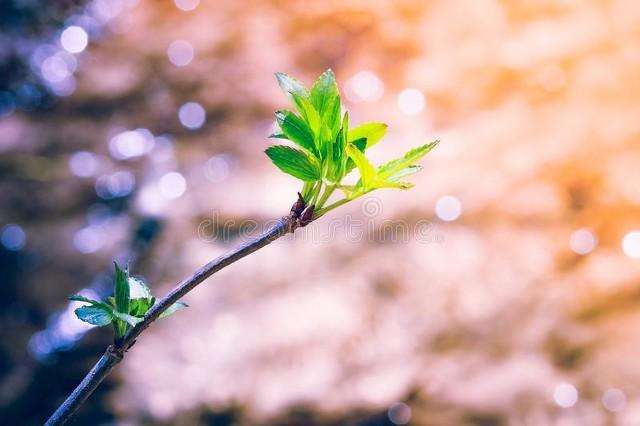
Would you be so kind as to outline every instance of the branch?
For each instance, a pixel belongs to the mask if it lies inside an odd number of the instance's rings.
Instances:
[[[126,351],[134,344],[137,337],[168,308],[206,279],[223,268],[252,253],[281,237],[295,230],[298,226],[306,225],[306,223],[301,224],[300,217],[305,206],[301,196],[291,209],[290,214],[279,219],[272,227],[256,238],[245,243],[239,247],[209,262],[194,273],[188,278],[179,283],[173,290],[160,300],[147,312],[142,321],[132,328],[121,338],[114,345],[110,345],[83,380],[51,416],[46,422],[46,426],[61,425],[70,419],[83,402],[87,399],[110,372],[124,357]]]

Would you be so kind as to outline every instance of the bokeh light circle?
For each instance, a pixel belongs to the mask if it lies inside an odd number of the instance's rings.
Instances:
[[[85,50],[88,44],[89,38],[87,32],[80,26],[73,25],[68,27],[63,30],[60,36],[60,42],[62,46],[67,52],[76,54],[81,52]]]
[[[345,94],[348,100],[352,102],[374,102],[380,100],[384,93],[384,85],[381,79],[374,73],[368,70],[364,70],[355,74],[346,82],[345,89]]]
[[[161,193],[165,197],[169,199],[174,199],[178,198],[183,195],[186,190],[187,185],[184,177],[180,173],[176,172],[169,172],[161,177],[159,184]]]
[[[206,162],[205,167],[205,175],[211,182],[218,183],[224,181],[229,176],[231,167],[230,162],[229,156],[224,154],[220,154],[212,157]]]
[[[622,244],[623,252],[629,257],[636,259],[640,259],[640,230],[635,230],[628,233],[623,237]]]
[[[460,201],[456,197],[449,195],[441,197],[437,200],[435,210],[436,214],[441,220],[446,221],[453,221],[459,218],[462,212],[462,206]]]
[[[618,412],[623,411],[627,403],[626,396],[623,391],[619,389],[612,388],[606,390],[603,394],[602,398],[602,402],[605,408],[609,411],[614,412]]]
[[[181,10],[184,11],[191,11],[197,8],[197,7],[200,3],[200,0],[174,0],[175,5]]]
[[[26,242],[26,234],[20,226],[16,224],[8,224],[2,228],[0,235],[0,241],[4,247],[8,250],[12,251],[16,251],[21,250],[24,246]]]
[[[392,405],[388,410],[387,414],[390,421],[395,425],[405,425],[409,423],[411,419],[412,412],[410,407],[404,403],[400,402]]]
[[[597,243],[597,238],[592,231],[584,228],[579,229],[572,233],[569,243],[571,250],[580,255],[585,255],[591,252],[596,247]]]
[[[196,102],[187,102],[181,106],[178,113],[181,124],[185,127],[191,130],[196,130],[202,127],[206,120],[206,113],[202,105]]]
[[[399,109],[404,113],[408,115],[417,115],[424,109],[425,105],[425,98],[422,92],[417,89],[413,88],[408,88],[403,90],[399,93],[397,101]]]
[[[75,176],[82,177],[87,177],[94,176],[98,168],[98,161],[95,154],[85,151],[80,151],[75,153],[70,157],[69,162],[69,167],[71,171]]]
[[[568,383],[562,383],[555,387],[553,395],[554,400],[556,404],[563,408],[569,408],[573,406],[577,403],[578,399],[578,392],[576,388],[572,385]]]
[[[167,55],[171,63],[178,67],[182,67],[187,65],[191,63],[194,57],[194,49],[192,45],[187,41],[183,40],[177,40],[172,42],[167,49]]]

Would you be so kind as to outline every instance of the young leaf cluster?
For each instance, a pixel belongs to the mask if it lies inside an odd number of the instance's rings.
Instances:
[[[106,301],[96,301],[80,295],[69,296],[69,300],[87,303],[73,311],[80,320],[96,326],[105,326],[113,323],[116,339],[122,338],[130,328],[142,321],[145,314],[154,305],[156,300],[147,285],[141,280],[130,276],[127,268],[121,269],[118,264],[114,262],[115,266],[114,285],[114,296],[108,297]],[[160,318],[166,317],[183,308],[187,307],[186,303],[179,301],[172,305],[160,315]]]
[[[268,148],[265,153],[279,169],[303,182],[301,193],[306,204],[315,207],[314,219],[336,207],[379,188],[409,189],[413,184],[403,181],[405,177],[421,170],[417,162],[437,145],[437,141],[414,148],[403,156],[378,167],[372,165],[366,156],[366,150],[378,143],[386,133],[387,125],[379,122],[370,122],[351,128],[348,113],[343,108],[334,74],[330,69],[320,76],[309,90],[298,80],[284,73],[276,73],[277,82],[294,104],[295,111],[281,110],[274,113],[280,130],[270,137],[289,140],[295,146],[275,145]],[[360,177],[354,185],[343,184],[344,177],[356,167]],[[325,206],[336,189],[341,190],[345,197]]]

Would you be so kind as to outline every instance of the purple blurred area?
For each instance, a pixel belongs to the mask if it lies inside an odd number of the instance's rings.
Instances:
[[[148,329],[113,374],[80,410],[75,424],[224,425],[640,425],[640,139],[640,2],[628,0],[471,1],[455,0],[306,1],[110,0],[48,2],[9,0],[0,11],[0,424],[40,424],[78,383],[112,338],[110,329],[93,329],[76,319],[66,297],[77,292],[94,297],[110,296],[112,260],[130,264],[133,274],[146,280],[159,297],[192,271],[288,211],[300,187],[270,164],[263,152],[274,129],[273,111],[290,107],[277,86],[273,72],[284,71],[310,84],[326,68],[334,69],[352,122],[383,121],[389,124],[389,135],[370,152],[375,164],[399,155],[409,148],[439,138],[442,143],[422,161],[425,169],[412,179],[416,187],[408,191],[381,191],[333,211],[317,222],[222,271],[186,297],[190,307]]]

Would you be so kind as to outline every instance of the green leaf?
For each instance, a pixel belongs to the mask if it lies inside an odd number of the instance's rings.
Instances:
[[[414,184],[409,182],[391,181],[383,181],[381,180],[376,182],[375,187],[376,189],[387,188],[393,188],[400,189],[404,190],[412,188]]]
[[[341,131],[341,152],[345,153],[346,154],[346,147],[348,143],[349,123],[349,115],[348,111],[344,114],[343,118],[340,133]],[[345,155],[343,157],[346,161],[347,156]]]
[[[129,310],[130,298],[129,275],[127,270],[122,270],[116,262],[114,262],[115,268],[115,307],[117,312],[128,314]]]
[[[314,187],[315,187],[315,182],[307,181],[303,183],[303,187],[301,191],[301,195],[302,195],[304,201],[308,203],[310,201]]]
[[[276,132],[268,136],[268,138],[283,139],[287,139],[286,135],[284,133],[280,132]]]
[[[91,299],[88,298],[78,294],[68,297],[68,300],[88,303],[93,306],[98,306],[106,309],[110,311],[112,310],[112,307],[108,304],[104,302]]]
[[[300,96],[292,92],[292,97],[296,107],[304,119],[314,135],[318,135],[320,126],[320,117],[317,111],[310,101],[305,97]]]
[[[337,135],[332,154],[331,165],[327,178],[333,182],[337,183],[341,180],[345,173],[348,156],[346,152],[347,139],[349,122],[349,117],[348,112],[344,114],[340,131]]]
[[[331,108],[336,108],[333,104],[334,100],[339,97],[339,93],[338,88],[333,71],[330,68],[317,79],[312,88],[310,94],[310,101],[316,109],[323,120]]]
[[[134,326],[141,322],[143,319],[131,315],[118,312],[113,312],[113,316],[129,325],[133,327]],[[119,338],[120,337],[125,334],[123,333]]]
[[[93,300],[78,294],[74,294],[76,295],[69,296],[68,299],[68,300],[73,301],[85,302],[87,303],[94,304],[98,304],[101,302],[94,300]]]
[[[398,181],[400,178],[408,176],[416,173],[422,170],[423,167],[420,165],[411,165],[399,171],[388,177],[388,180],[392,182]]]
[[[346,148],[347,153],[354,162],[359,169],[361,182],[365,190],[370,188],[376,176],[376,170],[363,153],[356,147],[352,144],[348,144]]]
[[[130,305],[130,310],[129,314],[133,316],[140,317],[144,316],[144,315],[147,311],[149,309],[148,302],[144,299],[132,299]]]
[[[365,138],[359,138],[348,142],[355,146],[360,150],[360,151],[364,153],[367,146],[367,139]]]
[[[328,126],[326,122],[322,121],[320,125],[320,130],[318,138],[319,145],[320,157],[323,160],[328,158],[332,158],[333,152],[333,144],[332,133]],[[323,161],[323,166],[324,167],[328,166],[328,161]]]
[[[433,149],[437,145],[439,141],[435,141],[412,149],[406,153],[403,157],[393,160],[378,168],[377,172],[380,178],[386,179],[413,164]]]
[[[314,136],[312,131],[304,120],[293,113],[289,111],[284,110],[282,111],[277,111],[275,115],[278,123],[285,136],[290,140],[311,153],[317,153],[316,146],[314,140]]]
[[[129,276],[128,270],[122,270],[116,262],[114,262],[115,266],[115,310],[113,311],[114,317],[116,313],[128,315],[130,307],[130,299]],[[126,321],[116,317],[113,322],[116,336],[116,338],[121,338],[126,332],[128,328]]]
[[[164,318],[171,315],[176,312],[189,306],[185,302],[179,301],[173,304],[172,304],[172,305],[160,314],[159,318]]]
[[[362,138],[366,138],[366,147],[368,148],[376,144],[383,138],[386,133],[388,127],[387,124],[378,122],[371,122],[362,124],[354,128],[349,130],[349,134],[348,138],[349,142],[354,143],[355,140]]]
[[[141,317],[145,315],[148,310],[150,309],[153,304],[147,299],[132,299],[131,301],[129,314],[137,317]]]
[[[141,299],[141,298],[149,300],[153,297],[149,288],[142,280],[133,277],[129,277],[129,281],[130,297],[131,300],[136,299]]]
[[[151,291],[147,285],[141,280],[133,277],[129,277],[130,301],[129,314],[135,316],[143,316],[155,302],[155,298],[152,296]]]
[[[283,145],[276,145],[268,148],[265,152],[275,165],[284,172],[304,181],[314,181],[320,179],[320,166],[316,158],[299,150]]]
[[[309,96],[308,91],[300,81],[284,73],[278,72],[274,74],[281,89],[288,95],[292,95],[294,94],[305,98]]]
[[[367,146],[367,139],[365,138],[360,138],[354,140],[350,143],[358,148],[363,154]],[[345,168],[345,174],[348,173],[356,167],[356,166],[352,159],[348,157],[347,162]]]
[[[335,141],[329,142],[326,153],[326,170],[323,174],[327,180],[334,183],[338,183],[344,175],[347,157],[346,152],[346,138],[348,126],[348,113],[345,113],[342,122],[341,131],[336,134]]]
[[[99,305],[92,305],[90,306],[83,306],[78,308],[74,311],[77,317],[81,320],[90,324],[98,326],[102,326],[107,325],[111,323],[113,319],[113,312],[103,306]]]
[[[333,139],[341,127],[341,104],[339,96],[333,99],[327,112],[323,115],[322,119],[326,122],[331,132],[331,138]]]

